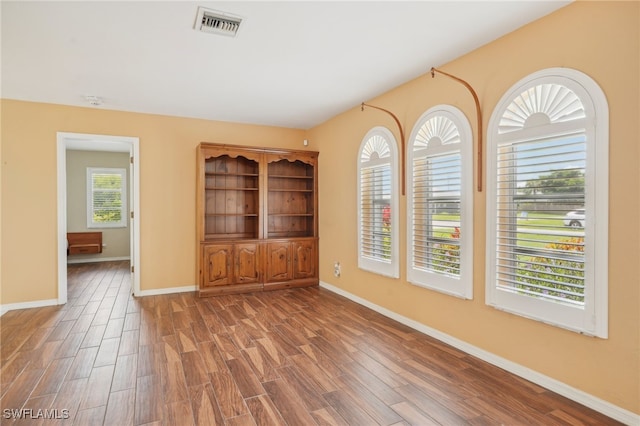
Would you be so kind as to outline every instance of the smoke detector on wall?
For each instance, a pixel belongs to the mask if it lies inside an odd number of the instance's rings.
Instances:
[[[197,31],[234,37],[236,36],[243,18],[227,13],[213,10],[202,7],[198,7],[194,29]]]

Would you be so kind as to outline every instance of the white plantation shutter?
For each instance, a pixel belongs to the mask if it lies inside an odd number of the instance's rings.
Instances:
[[[397,177],[397,152],[396,143],[392,135],[386,128],[375,128],[368,133],[363,141],[359,152],[358,171],[359,176],[358,185],[358,230],[359,252],[359,267],[366,270],[398,278],[399,273],[398,260],[398,225],[397,214],[398,210]]]
[[[413,251],[414,262],[413,267],[456,277],[460,277],[460,244],[459,240],[460,232],[460,193],[461,157],[459,152],[436,155],[430,155],[414,160],[413,165],[413,177],[414,183],[413,194],[414,212],[412,225],[414,230]]]
[[[603,337],[607,337],[608,157],[608,108],[602,90],[587,76],[571,69],[551,69],[536,73],[520,82],[505,95],[492,116],[488,132],[487,249],[489,262],[487,270],[487,303],[500,309],[577,331]]]
[[[361,220],[362,256],[386,263],[391,263],[391,245],[386,243],[392,239],[388,220],[390,219],[391,185],[390,179],[391,173],[391,167],[389,163],[362,168],[360,182],[362,190],[361,205]]]
[[[523,294],[560,303],[584,306],[585,275],[584,228],[584,215],[585,195],[586,138],[583,132],[550,139],[536,139],[523,142],[501,144],[498,148],[497,168],[498,184],[496,197],[497,211],[495,218],[497,232],[496,287],[507,290],[513,289]],[[564,223],[565,217],[569,212],[577,212],[569,222]]]
[[[412,283],[461,297],[472,298],[472,196],[471,135],[470,126],[460,111],[450,106],[441,105],[428,110],[417,123],[411,136],[409,150],[410,168],[408,187],[408,280]]]
[[[108,227],[123,227],[127,225],[126,184],[126,170],[118,168],[87,168],[87,227],[91,228]]]

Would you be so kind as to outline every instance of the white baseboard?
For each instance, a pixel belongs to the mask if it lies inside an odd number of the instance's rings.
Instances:
[[[403,316],[330,284],[320,281],[320,286],[397,321],[418,331],[437,339],[458,349],[541,386],[628,425],[640,426],[640,415],[620,407],[538,372],[482,349],[411,319]]]
[[[133,296],[140,297],[158,295],[170,294],[175,293],[194,292],[197,290],[197,286],[193,285],[194,286],[189,286],[166,288],[146,290],[142,290],[137,294]]]
[[[43,300],[24,302],[8,304],[0,305],[0,316],[4,315],[7,312],[13,310],[25,309],[32,308],[36,308],[48,306],[58,305],[58,299],[49,299],[47,300]]]
[[[81,258],[67,258],[67,264],[93,263],[102,262],[117,261],[130,260],[130,256],[126,256],[122,257],[103,257]]]
[[[0,316],[4,315],[8,311],[21,309],[34,308],[57,305],[59,304],[57,299],[51,299],[47,300],[43,300],[24,302],[0,305]],[[174,293],[193,292],[197,291],[197,286],[194,285],[190,286],[145,290],[139,292],[141,293],[135,295],[136,297],[141,296],[148,296],[170,294]]]

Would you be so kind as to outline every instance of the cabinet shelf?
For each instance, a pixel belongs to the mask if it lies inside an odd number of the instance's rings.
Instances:
[[[269,216],[278,217],[312,217],[315,215],[312,213],[269,213]]]
[[[272,192],[293,192],[308,193],[312,193],[315,192],[311,189],[287,189],[275,188],[271,188],[267,191]]]
[[[244,242],[255,241],[256,237],[251,233],[234,233],[232,234],[205,234],[204,239],[202,242],[206,243],[211,242],[218,242],[222,240],[240,240]]]
[[[205,217],[258,217],[258,213],[251,213],[247,214],[241,213],[205,213]]]
[[[216,172],[205,172],[205,176],[214,176],[235,177],[259,177],[259,174],[255,173],[236,173]]]
[[[309,180],[313,180],[313,176],[305,176],[285,175],[270,175],[272,174],[268,175],[269,178],[284,179],[298,179]]]
[[[308,235],[303,231],[270,231],[269,234],[269,238],[272,239],[279,239],[284,238],[289,239],[294,238],[307,239]]]
[[[258,191],[259,189],[260,188],[252,187],[206,187],[205,190],[210,191]]]

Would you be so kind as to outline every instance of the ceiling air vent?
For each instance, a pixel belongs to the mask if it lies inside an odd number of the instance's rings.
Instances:
[[[218,34],[233,37],[235,37],[239,29],[243,18],[226,13],[199,7],[194,28],[195,30],[207,33]]]

